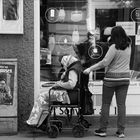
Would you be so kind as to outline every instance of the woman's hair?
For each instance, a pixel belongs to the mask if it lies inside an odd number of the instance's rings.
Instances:
[[[130,38],[128,37],[124,29],[120,26],[116,26],[112,28],[111,33],[111,38],[109,42],[111,43],[109,44],[115,44],[115,48],[121,50],[125,50],[128,46],[129,48],[129,45],[131,42]]]

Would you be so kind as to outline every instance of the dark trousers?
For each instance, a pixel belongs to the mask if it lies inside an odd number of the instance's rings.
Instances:
[[[126,98],[129,84],[129,81],[123,82],[116,82],[112,81],[114,82],[107,82],[107,83],[106,85],[106,81],[103,85],[102,103],[101,113],[100,122],[100,129],[104,131],[106,131],[108,123],[109,114],[111,101],[112,101],[112,98],[115,92],[117,107],[118,114],[117,121],[117,128],[119,132],[124,132],[125,126],[126,109],[125,102],[126,102]]]

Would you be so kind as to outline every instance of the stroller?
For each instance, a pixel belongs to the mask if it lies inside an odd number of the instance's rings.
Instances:
[[[56,138],[62,131],[63,130],[72,130],[72,133],[74,137],[83,137],[85,133],[89,128],[91,124],[85,119],[82,112],[81,103],[81,99],[83,99],[83,95],[82,97],[81,92],[82,94],[81,90],[83,87],[82,83],[81,85],[81,80],[82,74],[80,74],[80,78],[79,82],[80,87],[77,90],[79,91],[76,91],[77,95],[77,101],[76,103],[66,104],[62,104],[61,102],[55,101],[51,101],[50,98],[50,93],[52,89],[49,90],[49,113],[46,119],[47,119],[46,124],[45,123],[44,128],[48,135],[48,137],[52,138]],[[65,116],[59,116],[57,115],[56,110],[58,108],[64,108],[65,110]],[[77,109],[75,119],[76,117],[76,122],[73,122],[74,115],[75,109]],[[42,114],[40,117],[45,113],[45,109],[44,111],[43,109]]]

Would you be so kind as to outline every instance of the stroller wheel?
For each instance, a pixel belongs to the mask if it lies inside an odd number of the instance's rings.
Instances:
[[[56,125],[60,133],[62,132],[62,122],[60,121],[56,122],[54,122],[53,125]]]
[[[78,138],[79,137],[83,137],[84,135],[84,127],[81,125],[77,125],[73,127],[72,132],[73,136]]]
[[[60,134],[62,131],[62,122],[58,122],[57,127],[58,127]]]
[[[55,125],[51,125],[51,126],[47,128],[47,133],[49,138],[56,138],[58,136],[59,132],[59,130],[57,126]]]
[[[89,128],[90,125],[88,121],[84,119],[83,120],[82,118],[81,123],[85,128]]]

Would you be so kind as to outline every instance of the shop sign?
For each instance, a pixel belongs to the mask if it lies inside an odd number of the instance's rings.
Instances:
[[[127,35],[131,36],[135,36],[136,32],[135,34],[136,26],[135,22],[116,22],[116,26],[122,26],[125,31],[126,31]]]
[[[93,94],[102,94],[102,89],[103,81],[93,81],[88,83],[88,87],[89,91]]]
[[[135,45],[140,45],[140,35],[136,35],[135,38]]]
[[[72,48],[72,43],[73,45],[71,36],[65,35],[63,37],[62,35],[59,39],[58,43],[61,49],[63,50],[67,50],[71,48]]]
[[[135,8],[131,13],[131,19],[136,22],[140,22],[140,8]]]
[[[140,88],[140,82],[138,81],[130,81],[130,85],[129,86],[133,88]]]
[[[76,116],[78,115],[78,108],[73,108],[71,111],[71,108],[59,107],[57,107],[55,111],[57,112],[54,112],[58,115],[63,116],[67,116],[67,111],[70,111],[68,112],[73,111],[71,112],[73,116],[77,115]]]
[[[88,83],[88,87],[91,93],[94,94],[102,94],[102,91],[103,81],[93,81]],[[139,90],[140,92],[140,81],[130,81],[129,89],[128,90],[128,94],[140,94]]]
[[[83,13],[81,12],[83,11],[77,10],[73,11],[71,13],[71,20],[74,22],[78,22],[82,20]]]
[[[53,7],[52,7],[48,9],[47,9],[45,13],[45,17],[48,22],[53,23],[57,21],[58,19],[58,15],[59,13],[57,9]]]

